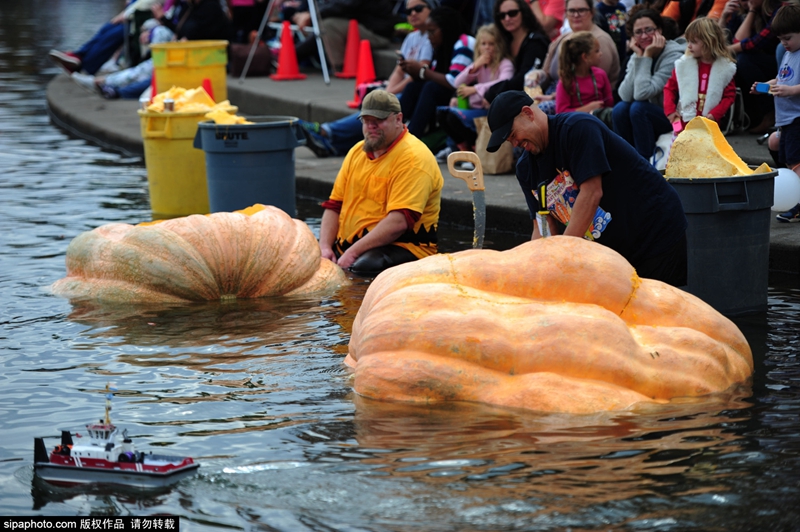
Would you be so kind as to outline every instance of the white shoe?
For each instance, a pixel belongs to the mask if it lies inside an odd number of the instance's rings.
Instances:
[[[448,146],[439,151],[435,156],[438,163],[446,163],[447,161],[448,155],[454,151]]]
[[[99,89],[95,83],[95,77],[91,75],[76,73],[71,73],[70,78],[80,86],[90,92],[97,94],[99,93]]]
[[[467,161],[464,161],[457,163],[456,167],[460,170],[468,171],[472,171],[475,169],[475,165],[471,162]]]
[[[97,72],[97,74],[108,74],[116,72],[122,69],[117,62],[117,58],[113,57],[105,62],[100,68]]]

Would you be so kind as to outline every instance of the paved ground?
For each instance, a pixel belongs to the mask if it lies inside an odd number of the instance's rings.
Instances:
[[[329,86],[325,84],[321,75],[311,73],[305,80],[276,82],[268,78],[228,79],[228,95],[232,104],[238,106],[241,114],[260,116],[288,115],[315,121],[327,121],[342,117],[352,112],[345,103],[353,97],[354,81],[332,78]],[[136,154],[143,154],[143,144],[137,112],[138,102],[127,100],[106,100],[81,88],[64,75],[58,75],[48,86],[47,99],[53,121],[76,135],[108,147]],[[487,239],[491,239],[491,233],[500,229],[525,234],[530,232],[530,221],[525,203],[514,175],[486,175],[487,225]],[[318,159],[307,148],[296,149],[296,177],[298,193],[316,198],[326,198],[343,159],[339,157]],[[800,224],[778,224],[772,215],[770,238],[770,271],[800,274]],[[442,205],[442,221],[472,226],[471,196],[464,182],[450,176],[444,164],[441,171],[445,177]],[[732,135],[728,139],[734,150],[749,164],[772,163],[767,147],[757,143],[757,137],[752,135]]]

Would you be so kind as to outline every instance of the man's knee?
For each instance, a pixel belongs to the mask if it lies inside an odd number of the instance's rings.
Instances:
[[[368,250],[363,254],[351,265],[350,270],[357,275],[368,276],[372,277],[389,268],[401,264],[417,260],[417,257],[412,253],[404,248],[394,245],[388,245]]]

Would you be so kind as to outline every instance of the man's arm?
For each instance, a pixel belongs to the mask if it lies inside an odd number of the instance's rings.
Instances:
[[[345,251],[339,259],[337,264],[344,269],[349,267],[364,253],[370,249],[393,243],[401,235],[407,230],[408,226],[406,218],[402,212],[398,211],[391,211],[366,235],[357,241]],[[322,247],[322,230],[321,228],[320,245]],[[328,211],[323,216],[323,228],[325,221],[325,215]]]
[[[339,213],[331,209],[325,209],[323,213],[320,230],[319,245],[322,257],[337,263],[335,254],[333,251],[333,244],[339,228]]]
[[[579,187],[579,192],[572,210],[569,224],[563,234],[569,236],[583,237],[593,221],[598,206],[603,195],[602,186],[602,179],[599,174],[581,183]]]

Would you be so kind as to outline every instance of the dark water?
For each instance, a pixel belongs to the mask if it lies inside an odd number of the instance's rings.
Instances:
[[[771,280],[769,313],[738,321],[753,348],[757,367],[755,381],[728,398],[671,406],[639,415],[551,416],[466,406],[427,409],[369,402],[353,396],[343,364],[352,321],[367,285],[359,282],[333,297],[198,304],[169,309],[76,306],[48,294],[45,287],[64,275],[64,255],[68,241],[79,233],[111,221],[136,222],[150,218],[143,161],[106,152],[64,134],[48,122],[43,87],[56,72],[44,57],[50,46],[73,47],[119,10],[119,3],[84,0],[3,0],[0,10],[0,435],[0,515],[144,515],[168,513],[182,516],[183,530],[211,529],[357,531],[466,530],[800,530],[800,364],[800,292],[796,278]],[[202,464],[199,474],[166,490],[145,492],[106,487],[57,489],[34,480],[31,463],[33,436],[57,436],[57,428],[76,428],[103,415],[102,389],[109,380],[118,386],[112,417],[144,448],[194,456]],[[447,248],[467,247],[472,235],[457,231],[447,234]],[[319,216],[311,201],[301,203],[304,216]]]

